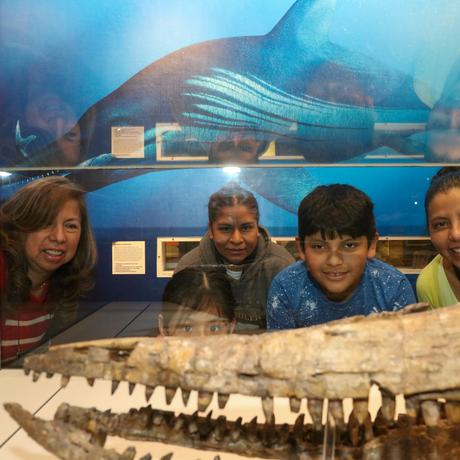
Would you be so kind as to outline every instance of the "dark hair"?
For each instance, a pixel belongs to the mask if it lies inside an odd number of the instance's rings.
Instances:
[[[302,246],[306,237],[320,231],[323,239],[330,239],[344,235],[348,235],[354,238],[361,236],[366,236],[370,244],[376,233],[375,219],[373,212],[373,203],[365,193],[350,185],[344,184],[332,184],[317,187],[304,198],[300,204],[298,211],[298,231]]]
[[[219,315],[224,318],[233,321],[235,317],[234,312],[236,304],[231,285],[223,267],[189,267],[174,274],[166,286],[162,298],[163,305],[161,310],[168,313],[167,324],[173,314],[179,309],[187,309],[201,311],[211,306],[215,307]]]
[[[222,208],[238,205],[245,206],[251,212],[255,214],[257,222],[259,219],[259,210],[257,201],[252,193],[244,189],[234,182],[228,184],[210,196],[208,204],[208,215],[209,223],[215,222]]]
[[[425,211],[427,224],[428,226],[428,208],[431,202],[437,194],[442,193],[447,193],[450,189],[455,188],[460,188],[460,166],[447,166],[449,167],[444,167],[438,170],[436,174],[432,178],[428,189],[425,196]]]
[[[6,289],[6,302],[2,302],[2,312],[18,310],[28,297],[31,289],[31,280],[27,277],[28,265],[24,249],[25,238],[27,234],[44,228],[52,223],[61,209],[68,200],[74,199],[78,202],[81,219],[81,236],[75,257],[70,261],[55,271],[51,277],[48,297],[51,302],[59,302],[59,307],[75,305],[76,300],[89,291],[93,286],[93,270],[95,266],[97,255],[95,242],[88,218],[84,195],[84,190],[66,178],[59,176],[51,176],[32,181],[18,191],[0,207],[0,250],[4,253],[8,270],[8,281]]]

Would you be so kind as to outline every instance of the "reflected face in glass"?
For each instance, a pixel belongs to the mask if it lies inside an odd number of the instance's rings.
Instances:
[[[433,198],[428,207],[428,225],[431,238],[433,245],[442,256],[446,262],[451,264],[456,267],[460,268],[460,188],[452,188],[445,193],[439,193]]]
[[[249,164],[257,162],[258,156],[258,151],[261,145],[261,142],[255,139],[242,137],[243,136],[235,136],[234,138],[213,143],[211,155],[210,157],[213,162],[221,164],[231,163],[236,164]]]
[[[229,263],[237,265],[243,263],[246,258],[253,253],[257,246],[259,233],[257,219],[253,212],[243,205],[236,205],[222,208],[215,221],[209,225],[209,230],[210,236],[214,243],[216,249],[220,255],[226,259]]]
[[[28,275],[32,282],[42,282],[50,278],[53,272],[74,258],[78,249],[81,233],[81,220],[80,209],[78,201],[74,199],[69,199],[63,206],[50,226],[41,229],[27,234],[24,243],[24,248],[25,254],[28,264]]]
[[[208,336],[228,334],[232,332],[233,328],[233,323],[218,315],[216,309],[208,312],[179,307],[178,311],[174,313],[167,327],[163,328],[163,318],[160,314],[160,331],[162,335],[186,337],[197,336]]]
[[[449,108],[437,107],[431,112],[427,133],[429,146],[433,159],[437,161],[456,162],[460,162],[460,108]]]
[[[376,238],[369,244],[366,235],[355,238],[346,235],[338,236],[333,239],[324,239],[320,231],[312,235],[305,237],[304,248],[300,248],[301,256],[308,268],[309,273],[320,286],[328,299],[338,302],[343,302],[349,299],[358,287],[368,259],[374,257],[376,253]]]

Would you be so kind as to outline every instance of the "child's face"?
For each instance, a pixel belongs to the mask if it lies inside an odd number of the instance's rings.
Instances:
[[[162,335],[187,337],[188,336],[205,336],[227,334],[233,332],[233,322],[229,322],[226,318],[222,318],[215,313],[181,308],[172,317],[167,328],[163,328],[161,317],[160,322],[160,331]]]
[[[257,246],[259,233],[257,219],[253,212],[245,206],[241,205],[236,205],[222,208],[215,221],[210,224],[209,228],[210,236],[214,242],[216,249],[229,263],[237,265],[242,263],[253,252]]]
[[[332,301],[343,302],[350,298],[358,286],[366,264],[367,260],[375,256],[377,237],[369,244],[366,236],[362,236],[355,238],[345,235],[331,239],[324,239],[320,231],[312,235],[306,236],[303,249],[299,246],[300,253],[311,275],[321,287],[326,296]]]
[[[449,262],[454,266],[460,268],[460,188],[452,188],[445,193],[439,193],[433,198],[428,207],[428,222],[429,230],[432,242],[436,249],[441,254],[445,261]]]

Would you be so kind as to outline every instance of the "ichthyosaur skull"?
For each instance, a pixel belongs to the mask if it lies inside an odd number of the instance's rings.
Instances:
[[[170,402],[180,387],[185,404],[192,390],[198,390],[198,411],[192,415],[175,416],[173,412],[156,410],[149,407],[119,415],[62,405],[51,423],[32,417],[17,405],[6,405],[6,409],[39,443],[41,430],[59,430],[61,443],[65,433],[77,431],[90,448],[101,450],[107,435],[118,435],[130,439],[147,440],[267,458],[322,459],[324,431],[332,429],[335,434],[335,459],[457,459],[460,449],[460,362],[455,358],[460,350],[460,311],[458,305],[441,309],[407,314],[395,313],[347,319],[309,328],[247,336],[237,335],[203,338],[137,338],[94,341],[52,347],[47,353],[28,357],[24,364],[26,372],[32,371],[35,380],[43,373],[62,373],[64,386],[71,376],[84,376],[91,385],[96,378],[111,379],[113,393],[121,381],[129,382],[130,393],[137,384],[144,385],[147,401],[158,384],[165,387],[166,401]],[[226,407],[229,396],[236,393],[261,398],[266,423],[234,421],[199,414],[207,409],[215,392],[220,408]],[[304,424],[304,415],[300,413],[294,426],[275,424],[273,397],[289,398],[291,410],[299,413],[301,400],[307,397],[307,407],[313,423]],[[367,403],[370,387],[376,384],[382,393],[382,405],[374,422],[370,418]],[[395,397],[404,394],[407,414],[395,419]],[[347,422],[344,421],[343,398],[353,398],[353,410]],[[321,420],[324,399],[328,400],[329,423],[324,427]],[[59,445],[60,459],[73,458],[70,452],[76,445],[69,442],[66,454]],[[46,448],[57,453],[52,442],[46,441]]]
[[[374,129],[377,125],[426,123],[429,110],[416,94],[412,77],[381,63],[374,57],[350,51],[330,40],[329,32],[335,18],[336,0],[297,0],[272,30],[263,36],[230,37],[196,44],[176,51],[154,62],[88,109],[78,122],[83,160],[111,152],[111,128],[119,126],[143,126],[145,131],[145,154],[150,160],[156,156],[160,130],[163,149],[202,156],[209,154],[212,143],[231,138],[236,133],[243,132],[261,142],[276,140],[279,153],[301,154],[309,161],[325,163],[345,160],[376,148],[381,142]]]

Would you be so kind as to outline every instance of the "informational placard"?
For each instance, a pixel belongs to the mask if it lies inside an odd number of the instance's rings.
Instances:
[[[117,241],[112,243],[112,275],[137,275],[146,273],[145,266],[145,241]]]
[[[144,126],[126,126],[124,127],[112,127],[111,133],[112,141],[112,155],[119,158],[144,158]]]

